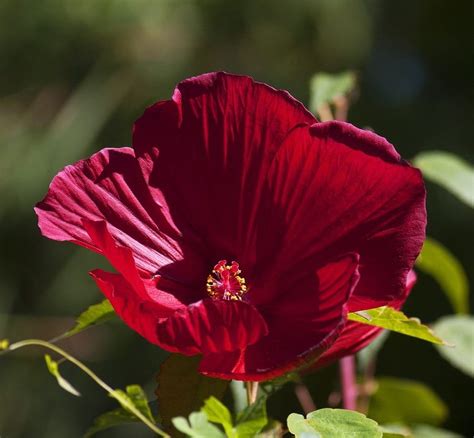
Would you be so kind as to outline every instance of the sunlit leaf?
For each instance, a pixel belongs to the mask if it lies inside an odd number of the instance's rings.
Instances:
[[[189,415],[192,412],[199,411],[203,404],[204,400],[212,396],[221,399],[228,385],[228,381],[210,378],[202,375],[197,370],[200,359],[198,356],[189,357],[177,354],[171,354],[163,363],[160,368],[157,380],[158,384],[156,392],[161,417],[165,427],[170,427],[172,418],[185,415]]]
[[[104,300],[100,303],[89,306],[87,310],[86,310],[77,317],[75,326],[65,333],[64,337],[68,337],[77,334],[93,325],[101,324],[109,320],[115,316],[114,310],[112,306],[108,300]]]
[[[442,151],[430,151],[418,154],[413,160],[413,164],[421,169],[424,177],[440,185],[452,193],[469,206],[474,207],[474,168],[470,164],[454,154]]]
[[[232,437],[235,436],[233,429],[233,423],[231,414],[225,405],[222,404],[219,400],[212,396],[205,401],[202,411],[206,416],[209,421],[215,423],[222,425],[228,437]]]
[[[470,316],[459,315],[455,316],[445,316],[435,323],[434,328],[445,340],[453,344],[453,348],[437,346],[439,353],[454,366],[473,378],[474,376],[474,317]]]
[[[319,113],[320,108],[324,105],[332,104],[336,98],[347,95],[355,88],[356,82],[356,75],[352,72],[348,71],[337,74],[319,73],[312,77],[310,85],[310,97],[309,108],[314,113]]]
[[[461,264],[451,252],[440,243],[431,238],[427,238],[423,246],[423,250],[417,260],[416,265],[421,271],[432,276],[438,283],[451,303],[454,309],[458,313],[469,313],[469,288],[467,276]]]
[[[433,425],[440,424],[447,416],[447,408],[443,401],[427,386],[420,382],[388,377],[377,379],[377,388],[370,401],[368,416],[381,423],[401,423],[409,425],[416,423],[423,423]]]
[[[340,409],[333,409],[325,408],[309,413],[305,419],[303,415],[293,413],[289,415],[287,422],[289,431],[294,434],[297,438],[344,438],[348,437],[369,438],[382,438],[382,432],[377,423],[358,412]]]
[[[49,371],[57,380],[58,384],[65,390],[70,393],[76,396],[80,396],[81,395],[67,380],[63,378],[59,372],[59,364],[50,357],[50,355],[46,354],[45,359],[46,364]]]
[[[121,407],[105,413],[96,418],[93,425],[86,433],[84,438],[92,437],[96,433],[111,427],[141,421],[134,414],[130,412],[124,407]],[[131,403],[147,418],[154,424],[155,420],[150,410],[146,396],[142,388],[138,385],[128,385],[125,391],[119,390],[115,390],[114,393],[119,393]]]
[[[300,414],[293,413],[288,416],[287,421],[288,430],[297,438],[323,438],[323,436],[318,432],[316,428],[312,426],[309,422],[304,416]]]
[[[197,438],[226,438],[226,435],[217,427],[211,423],[209,421],[203,412],[194,412],[189,415],[189,420],[183,417],[176,417],[172,419],[172,423],[177,430],[190,437]]]
[[[234,427],[232,416],[227,407],[214,397],[207,398],[201,411],[204,413],[209,421],[222,425],[228,438],[252,438],[256,436],[268,422],[266,412],[266,395],[262,395],[252,404],[248,406],[241,412],[237,416]]]
[[[430,328],[423,324],[416,318],[409,318],[402,312],[387,306],[384,306],[358,312],[352,312],[348,314],[348,319],[354,321],[386,329],[420,339],[437,344],[446,344],[443,340],[434,334]]]
[[[155,420],[150,410],[145,392],[140,385],[128,385],[125,392],[121,390],[116,390],[116,392],[120,392],[123,395],[127,397],[140,412],[152,422],[153,422],[154,424]]]
[[[256,436],[265,426],[268,422],[266,410],[266,396],[261,396],[257,398],[256,402],[245,408],[237,417],[235,430],[236,429],[238,438],[251,438]]]
[[[214,397],[207,398],[201,411],[206,414],[208,421],[222,425],[228,438],[252,438],[256,436],[268,422],[266,412],[266,395],[261,395],[254,403],[247,407],[241,412],[237,416],[235,427],[233,426],[232,416],[227,407]]]

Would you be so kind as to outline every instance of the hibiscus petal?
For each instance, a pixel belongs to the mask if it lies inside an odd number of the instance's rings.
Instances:
[[[267,327],[265,321],[256,308],[250,304],[240,301],[230,301],[205,299],[176,312],[170,317],[158,325],[157,332],[160,343],[167,349],[171,351],[178,351],[185,354],[210,353],[230,351],[241,349],[256,342],[267,334]]]
[[[165,270],[172,277],[173,270],[179,272],[181,278],[189,283],[201,284],[208,268],[202,267],[202,260],[190,246],[184,243],[182,236],[171,220],[164,200],[152,196],[145,182],[132,149],[128,148],[102,150],[88,159],[67,167],[54,178],[45,199],[36,205],[36,209],[42,234],[52,239],[71,241],[101,253],[100,248],[92,242],[83,225],[83,220],[92,221],[106,220],[112,236],[121,244],[132,249],[137,266],[142,270],[152,273]]]
[[[83,226],[89,235],[92,243],[109,261],[116,270],[120,272],[134,292],[138,294],[143,299],[147,298],[145,287],[137,269],[134,258],[130,249],[117,244],[109,232],[105,221],[91,221],[83,218]]]
[[[156,327],[159,321],[169,315],[173,311],[159,303],[143,299],[134,292],[132,287],[125,279],[122,275],[109,273],[101,270],[95,270],[90,272],[97,285],[111,303],[119,317],[130,327],[150,342],[160,345],[156,333]]]
[[[321,355],[311,369],[313,371],[345,356],[355,354],[369,344],[382,332],[381,328],[371,326],[353,321],[348,321],[337,341],[325,352]],[[416,282],[416,273],[412,270],[409,274],[405,291],[405,294],[398,299],[387,304],[397,309],[401,308]]]
[[[195,293],[195,292],[180,284],[166,278],[156,275],[152,277],[142,277],[137,267],[131,250],[118,244],[109,232],[107,225],[104,221],[96,221],[83,220],[83,224],[84,228],[88,233],[94,246],[100,250],[129,285],[130,292],[129,295],[133,294],[137,295],[137,298],[130,296],[130,299],[136,299],[148,301],[153,301],[164,305],[171,310],[175,310],[184,307],[179,298],[183,298],[183,302]]]
[[[293,286],[294,291],[281,294],[273,305],[266,308],[259,308],[268,324],[269,334],[241,352],[234,352],[223,354],[205,354],[200,365],[200,372],[215,377],[242,380],[268,380],[312,360],[331,345],[344,327],[347,313],[347,302],[358,281],[358,258],[356,254],[350,254],[319,268],[313,275],[304,277]]]
[[[275,236],[279,236],[278,249],[267,265],[290,279],[293,272],[301,272],[300,265],[306,266],[353,250],[360,254],[360,281],[354,293],[363,307],[378,307],[404,294],[406,277],[422,247],[426,227],[425,190],[420,172],[399,159],[392,146],[376,134],[358,129],[349,124],[340,122],[327,122],[294,129],[278,152],[268,175],[268,183],[259,226],[259,246],[274,245]],[[269,301],[274,297],[270,295],[265,298]]]
[[[133,145],[143,170],[155,192],[164,194],[174,220],[180,229],[191,230],[202,237],[211,249],[210,264],[221,259],[237,260],[248,278],[253,277],[250,269],[254,267],[256,258],[255,239],[255,224],[266,173],[282,141],[296,125],[315,123],[315,119],[304,107],[287,93],[256,82],[247,77],[218,73],[212,73],[185,80],[178,85],[171,100],[158,103],[149,108],[134,126]]]

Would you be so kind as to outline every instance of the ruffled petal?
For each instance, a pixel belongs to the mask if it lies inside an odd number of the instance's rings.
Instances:
[[[157,328],[157,334],[161,344],[169,351],[178,351],[184,354],[217,353],[241,349],[253,344],[266,335],[268,331],[265,321],[256,308],[250,304],[240,301],[229,301],[205,299],[176,312],[170,317],[159,324]]]
[[[425,234],[426,218],[424,186],[420,172],[401,160],[387,141],[373,133],[361,130],[343,122],[327,122],[294,129],[278,152],[268,175],[268,184],[260,216],[258,247],[273,247],[275,256],[267,261],[267,269],[261,274],[268,277],[270,272],[277,272],[290,280],[293,273],[341,254],[354,251],[360,254],[360,281],[354,293],[359,306],[350,310],[380,306],[398,298],[404,293],[407,275],[421,249]],[[271,294],[259,300],[272,301],[275,297]]]
[[[131,250],[117,244],[109,232],[106,222],[83,220],[84,229],[88,232],[92,243],[110,262],[119,274],[110,273],[98,269],[90,272],[97,285],[111,303],[117,313],[124,322],[152,343],[162,346],[155,330],[159,322],[171,316],[177,311],[186,307],[177,297],[188,297],[193,293],[180,284],[160,276],[142,277],[137,267]]]
[[[163,304],[173,311],[183,307],[187,302],[191,296],[196,295],[195,291],[181,284],[160,275],[156,275],[150,276],[146,274],[142,275],[138,269],[131,249],[122,246],[117,243],[109,232],[107,224],[103,221],[95,221],[83,220],[84,229],[88,232],[92,243],[108,260],[130,286],[130,294],[136,294],[139,299]]]
[[[310,369],[310,372],[323,367],[332,362],[345,356],[354,354],[368,345],[381,333],[383,329],[360,323],[353,321],[348,321],[342,332],[335,343],[325,352],[321,355]],[[397,309],[401,308],[416,282],[416,274],[412,269],[408,276],[407,283],[404,295],[398,299],[386,304]]]
[[[152,197],[131,148],[121,148],[119,149],[104,149],[89,158],[67,167],[54,178],[45,199],[36,205],[35,209],[42,234],[52,239],[63,241],[71,241],[101,253],[100,248],[92,242],[83,225],[83,221],[106,221],[112,236],[122,245],[131,249],[138,268],[151,274],[158,273],[172,277],[179,277],[190,284],[201,284],[204,280],[207,269],[203,267],[202,257],[183,239],[182,234],[171,220],[165,201],[156,196]]]
[[[219,73],[212,73],[185,80],[178,85],[171,100],[158,103],[149,108],[134,126],[133,145],[143,170],[155,192],[165,196],[173,219],[180,229],[189,230],[202,237],[210,250],[209,264],[224,258],[238,261],[247,277],[251,278],[256,259],[255,236],[255,225],[266,174],[279,147],[284,139],[295,126],[314,123],[315,119],[302,105],[287,93],[253,81],[248,77]]]
[[[259,381],[273,378],[312,360],[329,347],[344,327],[347,313],[347,302],[358,281],[358,258],[356,254],[343,257],[318,269],[313,275],[304,277],[293,285],[293,290],[280,295],[277,302],[271,306],[259,308],[268,325],[269,335],[242,351],[223,354],[205,354],[200,364],[200,372],[215,377],[230,379]]]
[[[162,292],[165,296],[161,302],[156,302],[151,300],[147,300],[136,294],[132,287],[125,279],[122,275],[110,273],[100,270],[95,270],[90,272],[97,285],[111,303],[115,311],[122,320],[130,327],[150,342],[161,346],[156,333],[156,327],[158,322],[169,316],[178,308],[182,307],[174,300],[172,295]],[[155,286],[150,284],[150,289]]]
[[[165,278],[159,276],[149,277],[142,277],[137,267],[131,250],[117,244],[109,232],[106,223],[102,221],[83,220],[83,225],[90,237],[91,244],[104,254],[119,274],[110,273],[98,269],[90,272],[97,285],[111,303],[119,317],[128,325],[152,343],[161,345],[156,333],[157,324],[185,306],[177,297],[188,296],[192,293],[181,285]]]
[[[92,245],[100,251],[109,261],[116,270],[121,273],[124,279],[129,285],[132,291],[138,295],[143,299],[147,299],[147,293],[142,279],[135,263],[135,260],[130,249],[117,244],[109,232],[105,221],[91,221],[87,219],[83,219],[83,227],[87,232],[90,238]]]

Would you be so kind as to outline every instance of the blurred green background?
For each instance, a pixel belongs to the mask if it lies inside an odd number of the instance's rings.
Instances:
[[[315,72],[357,69],[360,79],[360,98],[350,110],[349,119],[358,126],[369,126],[395,144],[404,157],[409,158],[423,150],[446,149],[473,163],[473,120],[474,76],[473,1],[448,2],[443,0],[242,0],[238,1],[198,0],[1,0],[0,11],[0,338],[52,337],[70,326],[74,315],[102,298],[86,272],[105,264],[97,256],[72,245],[55,243],[40,236],[32,206],[44,196],[51,178],[63,167],[103,147],[130,145],[131,125],[147,105],[171,95],[174,85],[183,78],[209,71],[221,70],[252,75],[256,79],[287,90],[307,104],[310,78]],[[28,437],[80,437],[98,414],[116,405],[99,389],[69,365],[61,369],[84,395],[77,399],[61,390],[46,370],[39,350],[29,349],[0,359],[0,437],[5,438]],[[448,405],[451,413],[444,426],[470,437],[474,431],[472,410],[473,380],[443,361],[431,345],[393,334],[382,351],[378,368],[380,374],[417,379],[430,385]],[[114,388],[140,382],[153,397],[154,375],[164,354],[118,322],[96,328],[64,343],[65,348],[85,361]],[[443,189],[428,183],[429,234],[441,241],[458,257],[474,283],[472,264],[472,211]],[[428,323],[453,311],[434,280],[422,274],[404,310]],[[307,380],[319,402],[337,385],[334,366]],[[299,406],[289,389],[270,402],[270,409],[281,418]],[[111,430],[104,437],[151,436],[141,425]]]

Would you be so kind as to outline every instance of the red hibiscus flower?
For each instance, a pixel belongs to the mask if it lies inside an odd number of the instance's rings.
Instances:
[[[180,82],[170,100],[159,102],[147,109],[133,128],[133,148],[104,149],[89,158],[67,167],[55,177],[44,200],[36,206],[40,229],[50,239],[73,242],[105,255],[117,273],[95,270],[90,273],[121,319],[148,340],[169,351],[192,355],[201,354],[200,372],[211,376],[256,381],[271,378],[317,357],[333,345],[345,328],[347,312],[380,306],[404,298],[407,276],[423,244],[426,220],[424,187],[420,173],[404,161],[384,138],[342,122],[320,123],[297,101],[287,93],[240,76],[214,72]],[[352,352],[351,341],[343,347]]]

